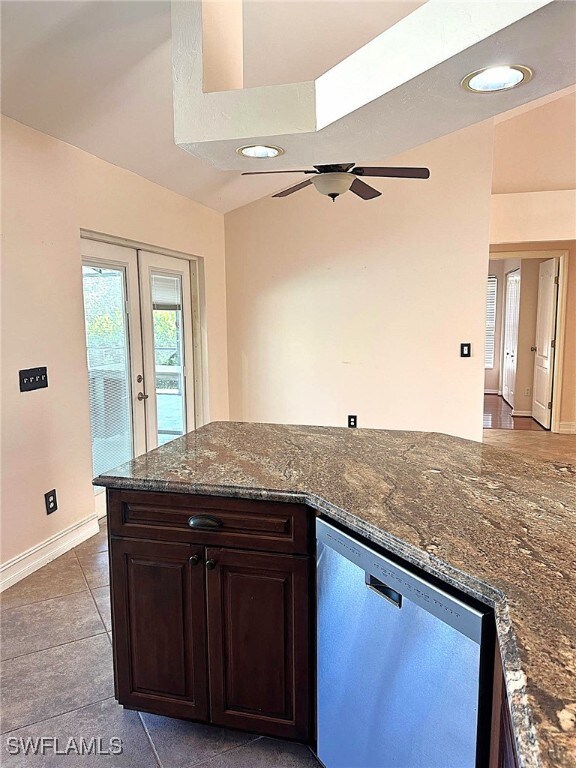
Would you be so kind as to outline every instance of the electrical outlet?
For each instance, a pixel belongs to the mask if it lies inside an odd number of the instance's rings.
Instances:
[[[526,387],[524,390],[524,395],[526,396],[530,396],[531,394],[531,389],[530,387]]]
[[[48,515],[56,511],[58,507],[57,502],[56,490],[53,489],[45,494],[45,500],[46,512]]]
[[[348,427],[351,428],[356,428],[357,426],[357,416],[355,415],[348,415]]]

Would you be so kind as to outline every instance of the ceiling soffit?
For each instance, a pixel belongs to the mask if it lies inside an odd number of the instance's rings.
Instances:
[[[573,83],[576,64],[572,31],[576,4],[539,0],[516,2],[450,2],[430,0],[314,81],[212,92],[203,91],[204,65],[201,3],[194,0],[177,0],[172,3],[172,38],[175,144],[222,170],[245,170],[262,169],[261,161],[239,157],[234,150],[243,143],[270,143],[282,145],[287,154],[266,163],[266,169],[286,169],[304,164],[366,160],[355,157],[359,137],[365,138],[365,155],[383,157],[403,150],[503,112]],[[470,71],[484,66],[511,62],[533,65],[537,77],[521,88],[488,96],[466,93],[459,85],[461,78]],[[542,47],[542,39],[553,41],[553,47]]]

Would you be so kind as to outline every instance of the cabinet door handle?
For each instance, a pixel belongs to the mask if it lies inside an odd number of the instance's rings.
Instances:
[[[189,563],[192,567],[193,566],[197,565],[200,561],[200,557],[197,553],[189,558]]]
[[[217,564],[215,560],[214,559],[210,559],[208,560],[207,560],[205,565],[207,570],[213,570],[216,566]]]
[[[214,530],[222,527],[222,523],[219,519],[205,515],[197,515],[189,517],[188,521],[188,527],[203,530]]]

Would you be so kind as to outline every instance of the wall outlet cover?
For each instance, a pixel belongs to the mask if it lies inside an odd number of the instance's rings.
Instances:
[[[46,512],[48,515],[56,511],[58,507],[57,502],[56,490],[53,489],[45,494],[45,500]]]
[[[356,428],[357,426],[357,416],[355,415],[348,415],[348,427],[351,428]]]

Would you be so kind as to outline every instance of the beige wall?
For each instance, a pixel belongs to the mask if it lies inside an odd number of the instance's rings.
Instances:
[[[495,335],[494,346],[495,350],[494,357],[494,364],[492,369],[485,369],[485,376],[484,385],[485,391],[496,392],[500,390],[501,347],[502,335],[502,311],[504,291],[504,276],[503,261],[498,261],[490,260],[489,265],[489,275],[497,277],[497,293],[496,314]]]
[[[560,425],[573,425],[576,429],[576,241],[555,241],[541,240],[543,241],[510,243],[491,246],[491,253],[495,255],[512,252],[520,253],[531,251],[567,251],[568,255],[566,276],[567,286],[566,316],[563,358],[564,363],[561,382]],[[505,263],[511,263],[508,258]]]
[[[568,190],[509,194],[493,194],[491,200],[490,239],[491,245],[527,242],[571,240],[576,239],[576,190]]]
[[[494,161],[493,190],[494,194],[537,192],[556,190],[576,190],[576,94],[573,93],[496,124],[494,134]]]
[[[2,278],[2,563],[93,514],[94,504],[91,480],[90,430],[80,262],[80,228],[85,228],[204,257],[206,288],[209,383],[212,420],[228,417],[225,283],[223,219],[222,215],[59,141],[3,117],[2,124],[3,259]],[[18,369],[47,364],[50,388],[29,393],[19,393]],[[44,507],[44,492],[57,488],[59,511],[47,517]]]
[[[491,126],[484,124],[443,138],[391,160],[390,164],[425,165],[431,168],[430,181],[379,181],[383,196],[367,203],[348,193],[334,203],[310,188],[283,199],[267,198],[226,215],[228,329],[231,418],[246,420],[345,426],[347,414],[358,414],[359,426],[438,431],[480,440],[484,375],[483,350],[491,173]],[[472,342],[473,358],[459,358],[459,342]]]

